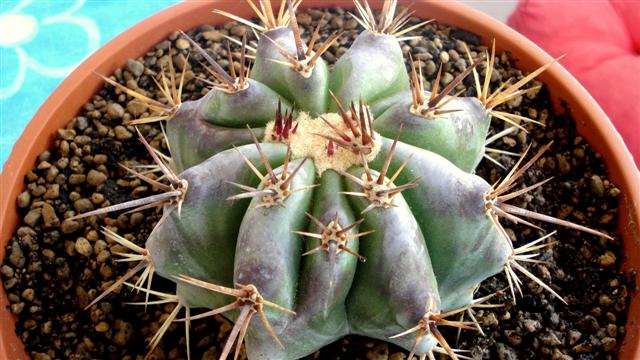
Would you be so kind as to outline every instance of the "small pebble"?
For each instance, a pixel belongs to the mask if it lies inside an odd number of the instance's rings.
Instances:
[[[31,196],[29,192],[27,191],[23,191],[17,198],[17,206],[20,208],[25,208],[29,206],[31,201]]]
[[[606,337],[601,340],[603,347],[606,352],[612,352],[616,350],[617,342],[618,341],[614,338],[610,337]]]
[[[147,105],[141,101],[140,101],[136,99],[129,101],[127,104],[127,111],[131,113],[134,117],[138,118],[139,117],[146,111],[147,111]]]
[[[71,220],[64,220],[61,225],[61,229],[63,233],[68,234],[72,233],[78,230],[81,224],[77,221]]]
[[[504,344],[500,343],[498,343],[496,347],[497,352],[499,360],[518,360],[518,357],[515,351],[510,347]]]
[[[103,250],[99,252],[96,259],[98,263],[104,263],[111,258],[111,253],[107,250]]]
[[[231,34],[237,37],[242,37],[247,31],[247,27],[243,25],[236,25],[232,27],[230,31]]]
[[[95,326],[95,330],[98,332],[105,332],[109,330],[110,328],[109,324],[107,322],[101,321]]]
[[[14,269],[7,265],[3,265],[0,269],[0,273],[6,278],[10,278],[14,276]]]
[[[188,63],[186,57],[181,53],[179,53],[173,57],[173,60],[176,68],[181,70],[184,68],[185,70],[190,68],[190,64]],[[235,70],[239,70],[239,65],[238,63],[238,68]]]
[[[177,49],[181,50],[185,50],[190,48],[190,44],[189,41],[183,38],[180,38],[176,40],[175,45]]]
[[[85,198],[81,198],[81,199],[75,201],[74,203],[74,207],[78,213],[84,213],[90,211],[94,209],[94,207],[90,200]]]
[[[442,85],[447,85],[453,81],[454,77],[453,75],[448,72],[444,72],[441,79]]]
[[[57,132],[59,137],[63,139],[68,141],[72,141],[75,137],[76,136],[76,132],[72,129],[59,129]]]
[[[22,302],[17,303],[11,304],[11,311],[15,314],[20,314],[23,310],[25,306],[26,305]]]
[[[508,342],[512,345],[515,346],[519,345],[522,341],[522,337],[514,330],[505,330],[504,333],[506,337]]]
[[[12,241],[11,251],[9,255],[9,261],[14,267],[18,268],[22,268],[24,265],[26,260],[23,252],[21,248],[18,243],[14,241],[13,243]]]
[[[89,126],[89,123],[87,118],[83,116],[79,116],[75,118],[74,121],[75,126],[78,130],[83,131]]]
[[[495,314],[494,313],[490,313],[488,314],[482,318],[482,325],[487,326],[496,326],[500,323],[499,322]]]
[[[86,135],[79,135],[74,138],[74,142],[79,145],[82,146],[89,144],[91,141],[91,137],[90,137]]]
[[[69,176],[68,180],[69,184],[74,185],[78,185],[84,183],[86,178],[86,175],[82,174],[73,174]]]
[[[557,153],[556,157],[560,171],[563,175],[565,175],[569,173],[571,169],[571,166],[565,156]]]
[[[94,157],[94,163],[98,165],[106,164],[108,160],[108,159],[107,155],[103,154],[96,154]]]
[[[569,345],[575,345],[580,339],[582,335],[579,331],[575,330],[570,330],[568,334],[568,339]]]
[[[210,30],[212,31],[207,31],[202,33],[202,37],[213,42],[221,42],[224,38],[224,34],[221,32],[217,30]]]
[[[502,137],[502,140],[505,145],[511,148],[511,147],[515,147],[517,145],[517,141],[511,137],[507,136],[503,136],[505,137]]]
[[[125,112],[123,107],[119,104],[114,102],[113,103],[109,103],[107,106],[107,112],[108,116],[112,119],[121,119]]]
[[[46,187],[42,185],[37,185],[32,191],[32,195],[35,197],[39,197],[43,195],[46,191]]]
[[[21,294],[24,299],[30,302],[34,300],[35,296],[35,292],[33,288],[27,288]]]
[[[584,342],[575,346],[572,350],[577,353],[589,353],[593,351],[593,344],[588,342]]]
[[[612,252],[608,250],[604,253],[606,254],[601,255],[598,259],[599,264],[604,267],[607,267],[615,264],[616,260],[616,255]]]
[[[113,340],[115,344],[122,347],[126,346],[129,341],[134,333],[133,326],[129,323],[119,319],[115,321],[114,329],[116,330],[114,334]]]
[[[41,162],[46,162],[50,160],[51,158],[51,152],[48,150],[44,150],[38,157],[38,161]]]
[[[367,352],[366,357],[369,360],[387,360],[389,356],[389,348],[387,344],[385,343],[381,343],[376,346]]]
[[[97,186],[102,185],[107,180],[107,176],[103,173],[92,169],[93,170],[90,170],[87,177],[87,181],[90,185]]]
[[[42,255],[49,260],[53,260],[55,257],[55,253],[53,250],[49,249],[43,249],[42,254]]]
[[[527,319],[523,321],[523,325],[526,331],[530,333],[536,332],[542,328],[542,326],[539,321],[531,319]]]
[[[442,63],[446,63],[449,62],[450,58],[449,54],[445,51],[441,51],[439,55],[440,60]]]
[[[56,214],[55,210],[50,204],[46,203],[45,203],[42,208],[42,214],[45,227],[55,227],[59,225],[60,225],[60,223],[59,219]]]
[[[358,27],[358,23],[355,19],[351,18],[345,22],[344,27],[347,30],[352,30],[357,28]]]
[[[42,161],[38,164],[37,169],[42,170],[44,170],[50,168],[51,164],[49,162],[45,161]]]
[[[590,184],[591,190],[599,196],[603,196],[605,191],[603,182],[600,176],[594,174],[591,178]]]
[[[133,137],[133,134],[130,132],[123,126],[117,125],[114,130],[116,138],[119,140],[125,140],[129,139]]]
[[[24,223],[33,228],[37,225],[41,218],[42,214],[42,209],[38,208],[30,210],[23,219]]]
[[[426,64],[425,71],[426,75],[430,76],[434,74],[437,70],[437,68],[436,63],[430,60],[426,62]]]
[[[335,29],[338,29],[343,27],[344,21],[342,18],[338,17],[333,17],[333,18],[331,21],[331,27]]]
[[[99,193],[93,193],[91,197],[91,200],[94,205],[99,205],[103,203],[105,199],[103,194]]]
[[[621,192],[618,188],[614,188],[609,191],[609,195],[612,197],[617,197],[620,193]]]
[[[144,215],[141,213],[133,213],[130,218],[130,225],[133,226],[137,226],[141,224],[144,220]]]
[[[521,96],[517,96],[507,101],[507,105],[511,108],[515,108],[519,107],[522,103],[523,97]],[[492,74],[492,82],[493,81],[497,81],[499,79],[496,79],[494,80],[494,76],[493,75],[496,74],[495,70]]]
[[[74,249],[80,254],[86,257],[88,257],[92,255],[93,251],[92,247],[88,240],[83,237],[81,237],[76,240]]]
[[[306,13],[303,13],[297,16],[297,20],[300,25],[307,26],[311,24],[312,23],[312,19],[310,15]]]
[[[58,198],[60,193],[60,188],[58,184],[51,184],[48,188],[43,197],[46,200],[52,200]]]
[[[18,283],[18,279],[14,277],[15,278],[10,278],[10,279],[4,282],[4,286],[5,290],[8,290],[12,288]]]
[[[588,332],[593,332],[598,331],[600,327],[596,318],[592,315],[586,315],[585,317],[579,320],[578,325],[580,326],[581,330]]]
[[[132,59],[128,59],[127,63],[127,67],[130,72],[136,77],[140,77],[143,74],[144,70],[144,65],[142,62]]]
[[[562,343],[558,338],[558,337],[554,332],[550,331],[540,336],[540,338],[545,345],[552,346],[557,346],[562,344]]]

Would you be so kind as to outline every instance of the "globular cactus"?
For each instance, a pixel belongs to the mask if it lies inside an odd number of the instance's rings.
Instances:
[[[317,47],[318,29],[307,45],[302,41],[294,13],[300,1],[287,1],[275,12],[269,1],[249,2],[263,24],[259,26],[230,14],[221,12],[260,31],[252,72],[245,65],[246,38],[242,39],[241,71],[228,74],[201,48],[190,40],[215,80],[209,93],[197,101],[181,103],[182,82],[170,62],[168,80],[163,73],[159,85],[169,104],[154,101],[109,79],[110,84],[148,104],[158,114],[132,122],[136,124],[167,120],[166,137],[171,153],[170,159],[145,143],[164,181],[127,169],[165,193],[77,215],[83,217],[124,209],[138,210],[162,206],[163,216],[142,248],[106,229],[104,234],[132,250],[124,259],[140,262],[93,302],[90,306],[138,273],[138,282],[129,285],[147,294],[146,304],[173,302],[178,304],[151,342],[152,351],[172,321],[189,322],[221,313],[236,323],[220,357],[224,359],[234,350],[237,358],[244,340],[249,359],[298,359],[348,334],[358,334],[392,342],[424,358],[439,352],[458,358],[438,329],[443,326],[480,330],[478,323],[446,319],[454,314],[469,313],[473,321],[473,309],[489,298],[474,299],[474,291],[483,280],[505,270],[514,298],[522,283],[516,274],[521,272],[560,299],[559,295],[521,265],[534,260],[536,251],[551,244],[544,241],[552,234],[516,249],[500,224],[500,218],[533,226],[525,218],[549,222],[606,237],[603,233],[509,205],[508,201],[545,183],[519,188],[517,181],[550,145],[524,163],[523,159],[494,186],[472,173],[485,154],[489,125],[494,116],[514,125],[532,119],[493,110],[498,105],[533,90],[522,87],[551,64],[512,84],[506,83],[491,93],[489,82],[495,52],[486,55],[485,80],[481,83],[474,59],[469,68],[440,91],[437,79],[431,92],[424,90],[420,69],[413,62],[407,75],[398,37],[425,23],[405,28],[413,12],[406,10],[396,13],[396,1],[385,1],[379,20],[366,2],[354,1],[360,17],[354,16],[365,29],[331,70],[321,56],[340,36],[336,34]],[[448,95],[467,75],[474,74],[477,98]],[[165,294],[149,289],[154,273],[176,282],[176,294]],[[205,308],[201,314],[192,314],[193,308]],[[159,301],[149,301],[149,295],[159,296]],[[180,310],[185,309],[185,318],[178,319]]]

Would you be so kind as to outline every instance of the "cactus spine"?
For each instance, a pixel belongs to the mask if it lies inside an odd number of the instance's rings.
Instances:
[[[178,305],[151,341],[152,351],[172,321],[184,321],[188,332],[190,322],[220,313],[236,323],[220,357],[238,356],[244,340],[249,359],[298,359],[349,333],[391,341],[423,359],[439,352],[458,358],[438,329],[443,326],[482,331],[472,313],[491,297],[474,299],[474,291],[484,279],[505,271],[513,294],[521,288],[517,272],[527,276],[562,300],[561,296],[521,265],[532,261],[536,251],[554,243],[545,241],[555,233],[516,249],[499,222],[503,218],[533,226],[526,218],[557,224],[607,238],[607,234],[509,205],[508,201],[546,183],[517,188],[519,178],[551,144],[523,164],[524,155],[500,183],[492,185],[472,173],[497,136],[487,139],[489,124],[494,117],[519,127],[516,120],[533,120],[494,110],[496,106],[533,90],[522,88],[551,63],[512,84],[508,82],[491,92],[488,86],[496,48],[485,56],[487,65],[482,84],[476,66],[480,61],[469,58],[470,67],[440,91],[439,75],[431,92],[425,91],[420,70],[413,62],[407,75],[398,37],[427,23],[406,27],[412,12],[406,8],[396,14],[396,1],[385,1],[379,19],[367,3],[354,0],[359,16],[353,16],[365,29],[331,70],[321,56],[341,35],[336,33],[320,45],[318,27],[307,45],[302,41],[295,14],[300,1],[283,0],[277,12],[268,0],[259,0],[259,6],[248,0],[262,24],[258,25],[223,11],[218,12],[260,31],[253,70],[245,66],[246,37],[237,41],[242,44],[240,73],[226,73],[205,50],[189,39],[214,79],[209,93],[198,101],[181,103],[182,81],[170,62],[168,79],[163,71],[158,84],[170,104],[159,103],[106,78],[108,83],[148,104],[157,114],[131,122],[137,124],[166,121],[171,158],[151,148],[140,134],[165,181],[155,180],[128,168],[128,172],[165,192],[161,194],[77,215],[85,217],[126,209],[162,208],[163,216],[143,248],[105,229],[105,235],[132,250],[124,259],[139,263],[88,306],[92,306],[123,283],[146,293],[145,305],[174,302]],[[176,281],[176,294],[162,294],[150,288],[154,274]],[[477,98],[449,94],[466,76],[473,74]],[[472,322],[447,319],[468,312]],[[140,274],[135,285],[126,281]],[[198,314],[191,314],[194,308],[205,309]],[[183,308],[186,317],[177,319]]]

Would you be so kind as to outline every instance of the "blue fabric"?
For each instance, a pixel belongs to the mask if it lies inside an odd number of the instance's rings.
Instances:
[[[128,28],[147,17],[177,2],[177,0],[37,0],[0,0],[0,165],[5,162],[13,146],[36,111],[49,95],[66,76],[87,57],[105,43]]]

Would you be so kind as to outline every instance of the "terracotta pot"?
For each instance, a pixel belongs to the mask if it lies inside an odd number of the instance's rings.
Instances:
[[[136,58],[177,29],[188,30],[203,24],[220,24],[228,20],[210,13],[215,7],[240,15],[251,15],[246,2],[217,0],[209,2],[195,1],[178,4],[147,19],[118,36],[95,53],[65,79],[38,111],[14,147],[1,175],[0,220],[0,259],[4,259],[5,247],[18,223],[15,199],[24,188],[23,176],[33,167],[38,154],[52,146],[55,132],[79,113],[84,103],[103,86],[103,82],[95,73],[110,74],[117,68],[125,65],[128,58]],[[553,99],[557,104],[561,98],[568,103],[576,120],[578,130],[603,157],[608,167],[610,178],[621,190],[620,202],[619,231],[624,239],[625,269],[640,269],[640,176],[621,138],[599,106],[574,78],[562,66],[554,66],[539,78],[549,86]],[[502,23],[484,14],[455,2],[446,1],[413,0],[413,8],[419,17],[436,19],[440,22],[459,27],[481,35],[485,41],[495,38],[499,48],[510,50],[519,61],[518,66],[524,70],[532,70],[550,61],[551,57],[535,45]],[[15,317],[7,310],[8,303],[4,289],[0,288],[0,359],[27,359],[23,345],[14,332]],[[640,316],[640,293],[635,293],[628,314],[625,339],[619,354],[621,359],[640,359],[640,328],[637,321]],[[302,7],[325,7],[332,6],[353,7],[351,0],[304,0]],[[379,8],[382,1],[368,0]]]

